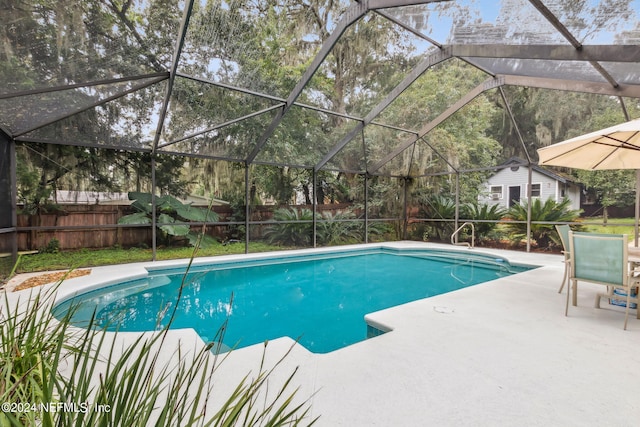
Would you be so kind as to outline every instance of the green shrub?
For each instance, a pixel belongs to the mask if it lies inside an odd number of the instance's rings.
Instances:
[[[423,198],[420,203],[422,215],[427,219],[435,220],[440,219],[455,219],[456,205],[454,200],[448,197],[437,195],[433,195]],[[455,223],[452,221],[431,221],[425,223],[424,235],[439,241],[447,241],[455,229]]]
[[[325,246],[353,243],[360,243],[364,242],[364,223],[361,221],[357,221],[354,212],[338,212],[334,214],[330,212],[324,212],[320,221],[317,222],[317,244]]]
[[[45,253],[55,254],[60,252],[60,243],[58,239],[54,238],[52,238],[44,248],[40,250],[40,252]]]
[[[278,222],[269,225],[265,231],[264,235],[268,243],[281,245],[302,247],[311,246],[313,242],[313,212],[308,209],[300,209],[282,208],[275,211],[273,219]],[[365,227],[363,219],[358,219],[352,211],[334,213],[326,212],[322,213],[316,222],[316,241],[318,245],[325,246],[346,244],[363,243]],[[368,228],[370,236],[377,236],[388,232],[389,228],[386,224],[378,222],[370,222]]]
[[[393,236],[394,240],[398,236],[401,225],[399,224],[395,227],[386,222],[376,221],[369,221],[368,227],[369,241],[376,240],[378,241],[389,240],[389,234],[396,232]],[[397,227],[397,231],[393,230]],[[361,225],[364,227],[364,224]]]
[[[274,211],[273,220],[276,222],[268,226],[265,231],[264,236],[269,244],[276,244],[288,246],[307,247],[311,245],[313,236],[313,214],[311,210],[307,209],[299,209],[281,208]]]
[[[534,199],[531,208],[531,238],[536,242],[538,247],[546,248],[551,246],[554,243],[552,237],[556,237],[555,224],[542,224],[534,222],[574,222],[580,216],[581,210],[572,210],[570,206],[571,202],[568,198],[559,203],[552,199],[547,199],[544,203],[539,199]],[[506,227],[512,234],[512,239],[519,241],[526,239],[528,203],[526,201],[519,204],[514,205],[508,210],[507,217],[514,221],[522,221],[522,223],[508,222]]]
[[[227,221],[233,223],[244,223],[246,218],[246,208],[244,199],[236,198],[232,198],[229,206],[232,214],[227,217]],[[225,240],[229,241],[233,240],[244,241],[246,234],[246,228],[244,224],[231,224],[227,226],[225,234]]]
[[[498,221],[506,216],[507,210],[499,205],[495,204],[488,204],[470,203],[463,206],[462,209],[461,215],[464,219],[468,219],[474,221]],[[478,240],[489,239],[497,227],[497,222],[474,222],[476,237]]]
[[[197,232],[192,231],[190,225],[180,223],[186,221],[204,222],[209,221],[216,221],[220,218],[216,213],[208,209],[197,208],[181,202],[174,197],[169,195],[155,197],[155,210],[157,226],[166,243],[170,243],[172,238],[179,237],[187,239],[191,246],[195,246],[195,242],[199,239],[203,247],[213,244],[216,240],[209,236],[202,236]],[[128,192],[129,199],[134,201],[131,206],[136,212],[122,217],[118,220],[118,224],[141,225],[152,224],[152,216],[154,212],[151,193]]]

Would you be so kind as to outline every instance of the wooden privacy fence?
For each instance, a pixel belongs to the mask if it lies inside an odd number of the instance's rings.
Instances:
[[[44,213],[37,215],[18,215],[18,250],[41,250],[47,247],[53,240],[57,240],[57,247],[62,250],[68,250],[86,248],[102,248],[118,246],[124,247],[141,246],[151,246],[152,231],[150,226],[118,226],[118,219],[123,216],[132,213],[130,207],[125,205],[64,205],[64,210],[54,213]],[[258,206],[252,208],[251,221],[270,221],[277,206]],[[318,211],[335,213],[349,209],[351,204],[318,205]],[[214,206],[213,210],[218,214],[221,222],[229,221],[234,212],[227,206]],[[226,237],[229,225],[216,225],[208,228],[210,234],[214,237],[222,239]],[[312,206],[290,206],[298,209],[305,208],[312,209]],[[262,227],[256,227],[251,234],[255,238],[255,232]]]
[[[18,250],[38,250],[47,247],[52,240],[56,239],[60,249],[99,248],[117,246],[135,246],[151,240],[151,230],[147,227],[129,227],[123,228],[117,227],[118,218],[129,213],[129,206],[91,205],[66,205],[63,211],[52,213],[44,213],[36,215],[18,215]]]

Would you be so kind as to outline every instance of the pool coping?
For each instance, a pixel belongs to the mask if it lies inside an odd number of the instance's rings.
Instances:
[[[79,293],[83,293],[128,281],[146,278],[153,272],[172,269],[185,269],[189,263],[189,259],[178,259],[176,260],[151,261],[99,267],[93,267],[92,272],[88,275],[66,280],[58,286],[55,304],[73,297]],[[419,249],[427,249],[423,244],[412,242],[385,242],[381,243],[375,243],[289,250],[242,254],[237,254],[194,258],[191,263],[191,268],[195,268],[215,264],[267,260],[277,258],[295,258],[307,255],[339,253],[365,249],[391,249],[396,250]],[[470,249],[458,246],[446,246],[447,251],[460,251],[471,250],[475,253],[482,253],[488,256],[497,255],[496,252],[486,251],[482,249]],[[522,261],[509,260],[512,265],[519,265],[530,266],[532,265]],[[438,247],[440,251],[446,247]],[[436,249],[432,245],[430,249]],[[103,275],[108,277],[98,277]]]
[[[514,263],[543,266],[538,269],[372,313],[366,317],[371,321],[393,328],[393,332],[325,354],[312,354],[289,338],[274,339],[267,346],[268,357],[274,361],[291,350],[280,370],[284,379],[297,367],[296,382],[301,397],[311,397],[313,416],[321,415],[318,425],[480,425],[632,425],[637,416],[638,404],[635,397],[640,390],[640,384],[626,368],[636,366],[640,352],[640,322],[630,316],[628,331],[622,331],[622,317],[616,308],[594,309],[589,286],[580,286],[578,307],[570,307],[569,316],[564,316],[565,294],[557,294],[563,271],[562,255],[461,247],[417,242],[392,242],[384,246],[408,248],[430,248],[480,252],[504,256]],[[220,376],[231,384],[240,374],[255,368],[262,356],[263,346],[257,345],[232,351]],[[112,283],[150,263],[137,263],[122,266],[94,268],[91,275],[69,280],[70,292],[76,292],[92,275],[107,276],[101,283]],[[178,346],[199,339],[186,331],[179,330],[168,335],[168,342]],[[280,253],[270,253],[228,256],[249,259],[269,257]],[[164,261],[151,264],[159,268],[178,265],[179,261]],[[307,251],[331,251],[337,248],[321,248]],[[207,263],[208,259],[197,259],[198,263]]]

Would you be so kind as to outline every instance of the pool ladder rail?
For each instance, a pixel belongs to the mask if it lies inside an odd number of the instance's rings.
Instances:
[[[465,222],[459,227],[455,230],[451,236],[451,244],[456,245],[462,246],[466,246],[469,248],[475,248],[475,227],[473,223],[469,222]],[[471,226],[472,233],[471,236],[471,243],[467,242],[458,242],[457,239],[458,235],[462,230],[465,226]]]

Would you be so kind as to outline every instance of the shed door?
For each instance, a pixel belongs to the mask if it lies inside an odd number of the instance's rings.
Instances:
[[[519,203],[520,202],[521,190],[520,186],[510,186],[509,189],[509,207],[510,207]]]

